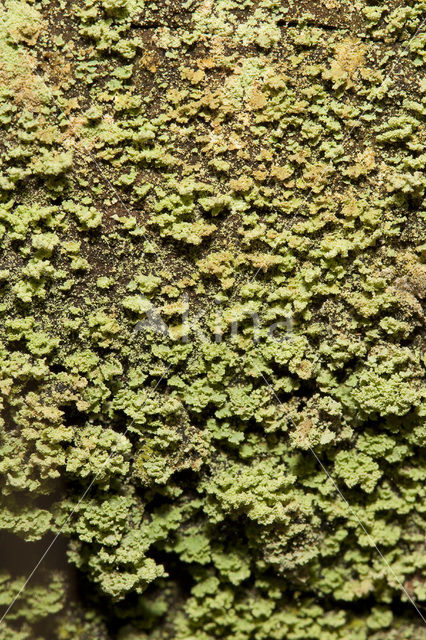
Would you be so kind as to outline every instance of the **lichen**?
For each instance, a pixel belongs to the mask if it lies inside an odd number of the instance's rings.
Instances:
[[[424,0],[367,1],[211,0],[148,2],[141,0],[6,0],[0,11],[0,493],[2,548],[7,550],[0,577],[0,638],[6,640],[113,640],[418,640],[426,637],[420,614],[425,608],[425,361],[422,345],[425,287],[425,66]]]

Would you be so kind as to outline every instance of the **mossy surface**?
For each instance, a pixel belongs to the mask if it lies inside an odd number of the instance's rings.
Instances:
[[[426,557],[424,355],[425,240],[426,42],[424,0],[294,0],[161,0],[4,0],[0,7],[0,460],[2,565],[0,571],[1,640],[419,640],[426,637]],[[22,591],[27,576],[58,532],[58,541]]]

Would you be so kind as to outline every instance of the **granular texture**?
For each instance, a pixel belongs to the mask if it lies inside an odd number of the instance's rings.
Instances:
[[[0,536],[2,560],[0,567],[0,640],[426,640],[426,447],[423,331],[425,284],[426,0],[149,0],[2,0],[0,8]]]

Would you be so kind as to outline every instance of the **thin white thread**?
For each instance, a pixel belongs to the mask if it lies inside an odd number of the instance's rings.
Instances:
[[[114,457],[114,453],[111,453],[108,457],[83,493],[71,512],[62,524],[59,530],[38,561],[13,600],[9,605],[0,620],[0,624],[1,624],[32,578],[54,544],[62,533],[63,529],[72,517],[84,499],[99,476],[106,464]],[[160,378],[152,391],[154,392],[162,381],[166,376],[172,365],[170,364],[167,368],[165,373]],[[122,434],[125,435],[136,419],[134,417]],[[149,397],[149,392],[146,398],[140,409],[144,407]]]
[[[59,531],[55,536],[27,578],[19,591],[0,619],[1,624],[37,570],[61,534],[64,527],[73,515],[80,504],[92,487],[102,470],[102,467],[86,489],[71,513],[62,525]],[[76,140],[80,140],[84,148],[96,166],[101,178],[109,185],[128,214],[132,214],[129,209],[112,183],[103,174],[100,165],[90,150],[85,144],[83,139],[77,130]],[[56,105],[63,116],[67,117],[59,102],[46,82],[43,76],[36,72],[35,75],[42,79],[51,99]],[[154,388],[154,391],[165,377],[171,366],[170,364],[167,369]],[[144,239],[150,244],[153,249],[156,248],[145,234],[143,234]],[[7,30],[7,24],[0,14],[0,20]],[[135,420],[133,419],[128,426],[123,435],[125,435]],[[107,464],[114,454],[111,454],[107,459],[103,465]],[[19,43],[10,33],[9,34],[17,45]],[[26,58],[30,61],[29,54],[25,51]],[[166,266],[160,256],[161,261],[164,267]],[[147,398],[141,408],[145,406]],[[71,52],[71,56],[74,60],[75,58]]]
[[[24,590],[42,562],[61,534],[63,529],[72,516],[95,482],[102,470],[102,466],[82,495],[72,511],[62,525],[59,531],[55,536],[25,581],[23,585],[0,619],[0,625]],[[81,135],[76,131],[76,139],[81,141],[84,148],[96,166],[101,178],[113,191],[127,213],[132,214],[114,186],[103,174],[100,165],[85,143]],[[67,117],[60,104],[53,94],[53,93],[43,76],[36,72],[34,75],[41,77],[53,103],[54,102],[63,116]],[[170,369],[171,365],[169,366],[154,388],[154,392]],[[151,246],[155,250],[156,248],[148,237],[143,233],[144,238]],[[7,24],[0,14],[0,20],[7,30]],[[133,423],[134,418],[126,429],[123,435],[125,435]],[[104,467],[110,460],[114,454],[111,454],[104,463]],[[26,58],[30,61],[29,54],[25,51]],[[18,44],[17,40],[10,34],[16,44]],[[160,256],[161,261],[164,267],[166,266]],[[147,398],[141,408],[146,404]],[[75,59],[72,53],[71,58]],[[157,245],[158,250],[160,245]]]
[[[356,512],[351,506],[346,498],[341,491],[337,484],[315,452],[313,448],[308,443],[308,447],[323,471],[331,482],[338,493],[345,503],[349,511],[354,515],[371,545],[372,545],[379,555],[388,571],[396,581],[406,596],[417,612],[426,626],[426,619],[421,612],[419,608],[402,583],[380,550],[375,541],[368,532],[364,524]],[[284,406],[280,400],[276,392],[263,373],[254,362],[253,365],[261,375],[271,392],[282,408]],[[288,417],[296,428],[298,427],[291,416]]]
[[[65,521],[59,531],[41,557],[10,605],[8,607],[0,620],[0,625],[8,613],[25,588],[53,545],[61,534],[63,528],[75,512],[79,505],[95,482],[100,472],[99,471],[81,497],[71,513]],[[350,510],[354,513],[365,533],[368,539],[373,541],[373,545],[385,564],[389,569],[426,625],[426,620],[423,616],[413,600],[404,587],[378,548],[356,513],[351,507],[346,499],[313,450],[309,447],[311,451],[324,471],[335,487]],[[387,78],[383,81],[379,91],[383,87],[397,61],[408,47],[412,39],[416,36],[425,20],[423,20],[414,34],[409,40],[406,46],[401,52],[393,64]],[[81,136],[77,133],[77,139],[81,140],[85,149],[93,161],[102,177],[103,178],[100,166],[90,150],[86,146]],[[122,200],[118,192],[109,180],[105,178],[105,181],[112,189],[127,212],[130,214],[131,212]],[[50,92],[51,98],[57,105],[62,114],[67,117],[48,85],[44,82],[47,89]],[[270,388],[281,406],[283,406],[275,392],[261,371],[254,365],[264,379],[269,388]],[[266,263],[266,260],[258,269],[248,284],[252,283],[260,271]],[[155,390],[164,378],[171,366],[170,364],[165,373],[160,379],[154,389]],[[355,127],[354,125],[342,142],[342,144],[347,140]],[[268,257],[273,254],[278,245],[278,243],[267,256]],[[123,433],[125,434],[133,423],[134,418]],[[143,233],[143,237],[154,247],[150,240]],[[7,27],[6,23],[0,15],[0,21]],[[320,178],[327,172],[328,166],[321,175]],[[111,455],[104,464],[105,464],[114,456]],[[312,190],[312,187],[306,196],[305,200]],[[17,40],[11,36],[17,45]],[[146,399],[141,408],[146,404]],[[230,301],[234,296],[232,294]],[[36,73],[39,77],[43,77]],[[331,162],[329,166],[333,166]]]
[[[348,508],[355,516],[368,539],[379,555],[383,562],[399,585],[417,612],[424,623],[426,624],[426,619],[393,570],[360,519],[358,515],[351,506],[340,490],[333,478],[330,475],[313,449],[308,445],[311,452],[344,501]],[[390,70],[377,91],[378,93],[384,87],[394,67],[399,60],[401,56],[408,48],[412,40],[419,32],[426,19],[423,19],[415,32],[409,39],[404,49],[402,49],[396,59],[393,63]],[[261,375],[279,402],[280,406],[283,406],[277,395],[261,371],[254,365]],[[247,284],[251,284],[256,278],[262,268],[266,264],[267,260],[264,261]],[[345,136],[341,144],[343,144],[348,140],[356,125],[354,125]],[[267,259],[274,253],[278,246],[278,244],[267,254]],[[330,166],[333,167],[331,162],[321,175],[320,179],[324,176]],[[304,202],[305,202],[313,187],[306,194]],[[229,300],[229,302],[234,298],[236,291]],[[204,312],[201,317],[206,313]],[[298,210],[300,210],[301,204]]]

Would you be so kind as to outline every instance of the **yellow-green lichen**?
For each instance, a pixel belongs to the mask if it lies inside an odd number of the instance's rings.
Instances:
[[[1,572],[0,638],[7,640],[93,639],[106,640],[419,640],[425,636],[421,615],[425,600],[425,361],[422,345],[425,287],[425,80],[424,0],[365,1],[211,0],[148,2],[141,0],[6,0],[0,11],[0,464],[2,549],[13,549]],[[56,534],[57,556],[24,581]]]

